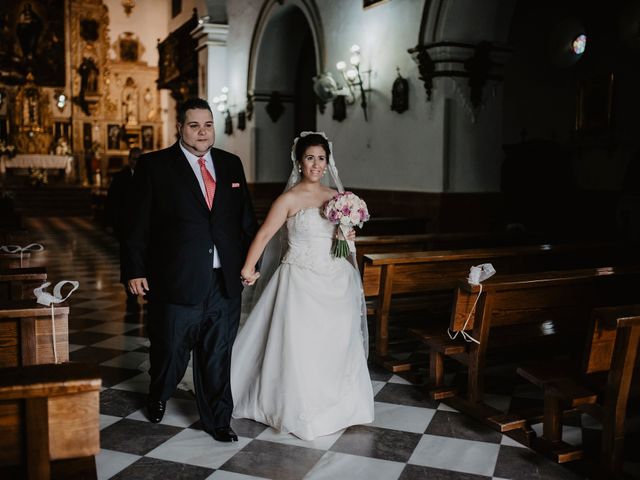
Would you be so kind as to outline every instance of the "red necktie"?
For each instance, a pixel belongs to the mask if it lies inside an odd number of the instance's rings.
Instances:
[[[215,195],[216,183],[214,179],[207,169],[205,165],[205,161],[202,156],[198,161],[200,168],[205,187],[207,205],[211,211],[213,200]]]

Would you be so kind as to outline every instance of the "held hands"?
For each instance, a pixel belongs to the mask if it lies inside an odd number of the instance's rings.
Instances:
[[[260,273],[255,271],[255,269],[243,268],[240,276],[243,286],[252,286],[257,280],[260,276]]]
[[[131,293],[138,295],[145,295],[149,290],[148,284],[146,278],[136,278],[128,280],[128,287]]]

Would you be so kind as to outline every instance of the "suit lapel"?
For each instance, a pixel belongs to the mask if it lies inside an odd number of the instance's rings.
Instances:
[[[209,210],[205,199],[197,179],[192,168],[183,153],[177,142],[172,149],[172,154],[174,167],[182,179],[184,183],[193,194],[200,205],[207,211]]]

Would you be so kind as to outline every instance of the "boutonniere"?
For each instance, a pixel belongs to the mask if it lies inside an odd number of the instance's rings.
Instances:
[[[240,187],[240,183],[234,182],[233,182],[231,186],[233,187],[231,188],[238,188]]]

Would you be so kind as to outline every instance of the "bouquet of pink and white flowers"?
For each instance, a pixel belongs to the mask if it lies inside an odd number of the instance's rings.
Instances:
[[[333,247],[333,253],[335,257],[347,257],[350,251],[354,251],[355,247],[352,241],[346,241],[346,235],[349,230],[356,226],[362,228],[363,223],[369,220],[370,216],[365,202],[352,192],[346,191],[345,192],[336,194],[332,199],[328,201],[324,208],[324,215],[330,222],[338,226],[338,230],[342,235],[338,235]]]

